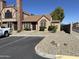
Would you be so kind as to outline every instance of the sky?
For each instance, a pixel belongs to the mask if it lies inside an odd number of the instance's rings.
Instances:
[[[64,9],[65,17],[62,22],[62,23],[67,24],[74,22],[79,22],[79,0],[22,0],[22,5],[23,11],[25,11],[33,14],[40,15],[45,14],[49,14],[53,11],[56,9],[54,8],[61,7]],[[15,4],[16,4],[16,0],[6,0],[8,5]]]

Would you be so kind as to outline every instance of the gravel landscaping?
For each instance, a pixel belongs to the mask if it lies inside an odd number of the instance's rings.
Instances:
[[[41,52],[54,55],[61,55],[70,56],[74,56],[79,57],[79,38],[78,37],[79,33],[73,32],[71,33],[73,34],[69,34],[62,32],[56,32],[58,33],[53,33],[53,34],[47,37],[43,40],[37,45],[37,49]]]

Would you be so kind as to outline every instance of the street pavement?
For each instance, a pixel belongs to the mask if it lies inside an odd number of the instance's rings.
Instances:
[[[12,37],[0,38],[0,59],[46,59],[39,56],[35,53],[35,46],[45,37],[29,37],[31,36],[27,37],[21,37],[23,36],[19,37]]]

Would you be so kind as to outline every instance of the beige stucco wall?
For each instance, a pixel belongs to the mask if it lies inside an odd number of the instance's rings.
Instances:
[[[22,29],[24,30],[25,29],[24,25],[26,24],[24,23],[22,23]]]
[[[60,30],[60,23],[52,23],[52,25],[57,26],[57,32],[61,31]]]
[[[7,23],[3,23],[3,26],[8,27],[8,23],[6,22]]]
[[[52,21],[49,21],[46,17],[42,17],[38,22],[37,28],[38,32],[40,28],[40,21],[44,19],[46,20],[46,29],[44,30],[48,31],[48,27],[50,26],[51,22]]]

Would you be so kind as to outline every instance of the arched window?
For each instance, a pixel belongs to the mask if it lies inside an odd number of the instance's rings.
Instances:
[[[5,13],[5,18],[12,18],[12,11],[11,13],[8,9]]]
[[[46,27],[46,20],[44,19],[40,21],[40,27]]]

